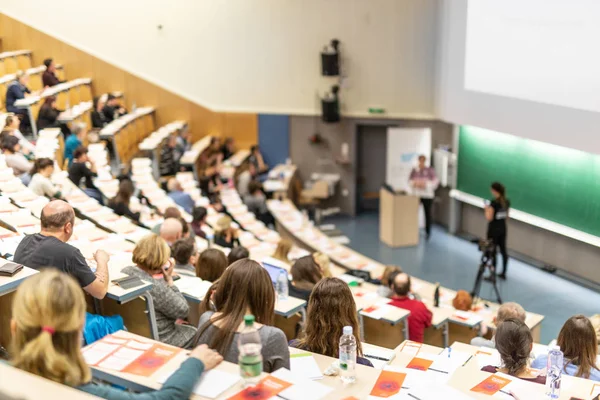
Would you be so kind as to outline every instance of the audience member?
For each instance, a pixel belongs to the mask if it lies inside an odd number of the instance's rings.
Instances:
[[[596,314],[589,318],[594,328],[596,333],[597,339],[599,342],[600,344],[600,314]]]
[[[174,202],[185,210],[188,214],[192,213],[195,203],[189,194],[184,192],[181,183],[174,177],[169,179],[167,183],[168,195]]]
[[[33,167],[33,163],[28,160],[20,151],[21,148],[17,137],[13,136],[5,136],[2,140],[1,144],[6,164],[9,168],[12,168],[15,176],[19,177],[24,184],[28,184],[31,177],[30,173]]]
[[[598,347],[598,343],[593,325],[589,319],[582,315],[575,315],[567,320],[563,326],[558,336],[557,343],[564,355],[564,365],[563,372],[568,375],[596,381],[600,381],[600,371],[597,365]],[[546,368],[548,356],[546,354],[540,356],[533,361],[531,367],[535,369],[542,369]]]
[[[235,143],[233,137],[229,137],[225,139],[224,143],[221,148],[221,152],[223,155],[223,160],[226,160],[230,158],[235,152]]]
[[[200,317],[198,332],[194,344],[207,344],[224,356],[225,361],[237,363],[239,355],[238,346],[239,333],[244,326],[243,319],[245,315],[252,314],[256,321],[255,325],[261,338],[264,371],[270,373],[281,368],[290,368],[290,357],[285,334],[279,329],[269,325],[273,322],[275,302],[275,293],[273,285],[267,271],[256,262],[248,259],[237,261],[225,270],[216,287],[213,298],[214,305],[217,312],[208,311]]]
[[[508,302],[501,305],[498,309],[495,317],[494,318],[494,323],[497,327],[505,320],[510,318],[519,320],[524,323],[526,319],[526,313],[522,306],[516,303],[512,302]],[[491,340],[488,340],[483,337],[476,337],[471,340],[471,345],[479,347],[483,347],[496,348],[494,336]],[[482,333],[483,334],[487,334],[487,327],[486,327]]]
[[[414,299],[409,296],[411,289],[411,280],[408,274],[402,272],[395,275],[392,285],[394,293],[389,304],[410,311],[408,318],[409,334],[410,341],[423,342],[424,334],[424,330],[431,325],[432,317],[432,312],[427,308],[423,302]]]
[[[76,186],[81,187],[84,192],[89,196],[97,200],[100,204],[104,204],[102,194],[93,182],[93,178],[98,176],[95,164],[89,157],[87,147],[80,146],[73,152],[73,160],[68,169],[68,177]],[[88,168],[88,162],[90,166]]]
[[[248,160],[250,164],[254,165],[257,174],[261,174],[267,171],[269,167],[265,163],[258,144],[251,147],[251,153]]]
[[[199,258],[198,249],[194,240],[190,238],[185,239],[180,239],[175,242],[170,250],[175,261],[175,273],[179,275],[196,277],[196,268],[195,266]]]
[[[160,237],[170,246],[174,244],[178,240],[182,238],[183,234],[183,226],[179,219],[175,218],[166,218],[160,228]]]
[[[179,220],[182,226],[182,238],[189,238],[194,239],[195,235],[191,229],[189,224],[187,222],[183,217],[180,217]]]
[[[249,164],[247,169],[239,174],[237,182],[237,190],[239,194],[242,198],[249,194],[250,182],[254,180],[257,176],[257,172],[256,168],[253,164]]]
[[[392,297],[394,293],[392,288],[394,279],[397,274],[402,272],[402,268],[398,266],[392,265],[387,265],[385,268],[380,281],[380,284],[377,289],[377,294],[382,297],[388,298]]]
[[[23,125],[28,125],[28,114],[26,108],[17,108],[14,103],[18,100],[23,99],[31,94],[31,92],[27,85],[29,81],[29,75],[23,71],[18,71],[16,74],[16,80],[11,83],[7,88],[5,105],[7,111],[18,115],[21,117]]]
[[[104,399],[117,400],[165,400],[189,398],[202,373],[215,367],[222,361],[222,357],[204,345],[196,347],[181,365],[156,392],[135,394],[125,392],[118,388],[92,381],[92,375],[81,351],[81,339],[86,313],[86,304],[83,293],[72,278],[55,270],[47,270],[24,281],[17,290],[13,307],[11,326],[12,340],[12,354],[11,363],[14,367],[64,385],[70,386]]]
[[[106,103],[106,95],[102,95],[94,98],[93,101],[93,110],[91,114],[92,128],[102,129],[108,122],[108,120],[103,113],[103,109]]]
[[[0,135],[0,141],[5,136],[14,136],[18,138],[21,146],[21,151],[26,155],[33,153],[35,149],[35,145],[26,139],[23,134],[19,131],[21,120],[14,114],[10,113],[6,115],[5,124]]]
[[[293,244],[289,239],[281,238],[278,243],[275,251],[271,257],[289,264],[290,262],[288,255],[292,248]]]
[[[200,253],[200,254],[195,265],[196,276],[202,279],[210,282],[214,282],[218,280],[229,265],[226,256],[221,250],[209,248]]]
[[[179,160],[187,150],[188,152],[191,148],[191,132],[187,128],[182,131],[176,137],[176,142],[175,151],[176,159]]]
[[[134,186],[131,180],[127,179],[123,179],[119,184],[119,187],[115,197],[109,200],[108,205],[116,214],[121,216],[125,216],[139,223],[140,217],[140,212],[133,212],[130,208],[130,202],[135,190]]]
[[[195,235],[196,235],[204,239],[208,238],[206,234],[201,228],[206,225],[207,209],[201,206],[199,207],[194,207],[192,211],[192,218],[191,227]]]
[[[250,256],[249,250],[245,247],[241,246],[237,246],[231,250],[227,256],[228,265],[230,265],[239,260],[249,258]]]
[[[217,222],[217,225],[214,236],[214,243],[222,247],[232,248],[240,245],[238,237],[238,231],[231,226],[232,221],[230,217],[226,216],[222,216]]]
[[[266,225],[274,225],[274,218],[268,210],[266,202],[266,197],[262,189],[262,184],[258,181],[254,180],[249,183],[248,192],[243,198],[243,203],[247,206],[248,210],[254,214],[258,220],[262,222]]]
[[[159,171],[161,176],[173,176],[179,171],[179,165],[177,157],[176,159],[175,149],[177,138],[175,135],[170,135],[168,138],[167,143],[161,147],[159,162]]]
[[[212,164],[204,168],[199,179],[199,187],[202,194],[208,198],[210,202],[213,206],[220,201],[219,195],[221,188],[220,178],[216,164]],[[219,212],[222,210],[216,210]]]
[[[312,254],[314,260],[319,266],[321,270],[322,274],[324,278],[329,278],[333,276],[331,270],[331,265],[330,258],[324,253],[320,252],[316,252]]]
[[[337,278],[324,278],[315,285],[309,300],[307,308],[307,319],[304,332],[299,339],[290,341],[290,346],[334,358],[339,358],[339,342],[345,326],[351,326],[356,337],[361,336],[355,302],[351,291],[345,282]],[[361,341],[357,339],[357,364],[373,367],[371,362],[363,356]]]
[[[39,196],[45,196],[51,198],[60,198],[61,194],[60,189],[55,186],[50,179],[54,171],[54,162],[49,158],[38,158],[34,163],[31,173],[32,177],[28,186],[33,192]]]
[[[149,293],[153,300],[159,337],[160,341],[174,346],[187,348],[191,346],[194,337],[196,333],[196,327],[178,322],[188,317],[189,306],[185,298],[173,283],[174,262],[170,259],[170,247],[162,238],[152,234],[140,240],[134,249],[132,260],[137,265],[127,267],[122,270],[123,273],[136,276],[143,280],[154,284]]]
[[[40,130],[50,128],[61,128],[62,133],[65,137],[69,136],[71,132],[66,125],[62,124],[58,121],[58,117],[63,110],[57,109],[57,100],[55,96],[49,96],[44,99],[43,105],[42,105],[39,110],[37,122],[37,129]]]
[[[512,318],[508,318],[498,326],[495,337],[496,347],[500,355],[502,362],[502,367],[497,367],[489,365],[481,369],[484,371],[493,373],[500,372],[525,380],[545,385],[546,377],[537,370],[529,367],[528,364],[529,356],[533,347],[533,340],[531,332],[525,323],[517,319]]]
[[[312,256],[308,255],[300,258],[292,265],[291,270],[292,280],[289,284],[289,295],[298,298],[308,301],[315,285],[323,278],[320,267],[314,260]]]
[[[471,295],[467,291],[463,290],[459,290],[456,295],[452,302],[453,306],[456,310],[463,311],[470,311],[472,306],[473,301]]]
[[[65,243],[72,237],[75,219],[74,209],[66,202],[61,200],[53,200],[42,209],[41,216],[41,233],[26,235],[17,248],[14,257],[14,262],[39,270],[49,266],[54,267],[74,277],[82,288],[94,298],[103,299],[107,292],[109,281],[108,266],[109,256],[104,250],[99,250],[93,255],[97,265],[95,274],[90,268],[81,252],[77,248]]]
[[[169,218],[174,218],[178,219],[182,217],[180,210],[176,207],[167,207],[164,212],[163,216],[165,220]],[[156,234],[160,234],[160,230],[162,226],[162,222],[157,224],[151,229],[152,232]]]
[[[44,87],[51,87],[59,84],[65,82],[60,80],[56,75],[56,66],[52,58],[44,59],[44,64],[46,69],[42,75],[42,82]]]
[[[118,118],[128,113],[126,110],[120,103],[118,98],[112,94],[108,94],[106,101],[106,103],[103,108],[102,112],[107,122],[109,123]]]
[[[65,142],[64,154],[64,158],[68,160],[70,165],[74,156],[74,153],[77,148],[82,147],[85,140],[88,132],[87,127],[84,123],[74,123],[72,130],[72,134],[68,136]]]

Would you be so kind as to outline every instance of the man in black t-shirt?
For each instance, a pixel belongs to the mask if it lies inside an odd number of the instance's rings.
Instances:
[[[109,280],[108,269],[109,256],[104,250],[99,250],[93,255],[97,265],[96,273],[92,272],[81,252],[76,248],[66,243],[72,235],[75,218],[74,210],[69,204],[61,200],[56,200],[47,204],[43,209],[41,215],[41,232],[36,234],[26,236],[17,247],[14,258],[15,262],[37,270],[47,267],[54,267],[74,277],[85,291],[96,298],[101,299],[107,294]]]

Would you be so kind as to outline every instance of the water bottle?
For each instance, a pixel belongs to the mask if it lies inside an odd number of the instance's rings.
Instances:
[[[287,300],[288,296],[289,289],[288,284],[287,272],[282,270],[279,275],[277,279],[276,286],[276,290],[278,297],[279,300]]]
[[[239,336],[238,344],[239,354],[238,362],[240,369],[240,374],[244,381],[244,387],[255,386],[260,379],[261,374],[263,370],[263,360],[261,350],[262,348],[260,336],[254,325],[255,319],[254,315],[246,315],[244,318],[244,327]]]
[[[343,328],[343,334],[340,339],[339,348],[339,354],[340,376],[343,383],[354,383],[356,379],[356,372],[357,344],[356,339],[353,334],[353,329],[350,325]]]
[[[547,361],[546,393],[547,397],[551,399],[557,399],[560,395],[561,377],[564,364],[563,363],[564,356],[559,346],[552,346],[549,351]]]

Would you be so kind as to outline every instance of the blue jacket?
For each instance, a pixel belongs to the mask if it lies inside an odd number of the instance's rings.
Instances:
[[[76,135],[72,134],[66,139],[64,149],[64,157],[69,160],[69,166],[71,163],[73,158],[73,154],[76,149],[80,146],[82,146],[82,142],[78,139]]]
[[[190,195],[184,192],[180,191],[174,191],[167,194],[175,203],[183,208],[187,213],[191,214],[195,204],[193,200]]]
[[[15,81],[9,85],[7,89],[6,96],[6,108],[8,112],[17,113],[24,113],[23,109],[15,108],[14,104],[17,100],[25,98],[25,93],[30,93],[30,90],[16,81]]]

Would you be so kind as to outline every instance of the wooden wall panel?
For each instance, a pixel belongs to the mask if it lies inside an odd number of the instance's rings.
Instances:
[[[41,65],[45,58],[51,57],[64,66],[64,77],[69,80],[81,77],[92,77],[93,96],[114,91],[124,92],[126,106],[130,110],[134,102],[137,106],[156,106],[156,128],[176,120],[188,121],[193,140],[198,140],[207,134],[225,137],[229,136],[234,137],[239,148],[247,148],[258,142],[258,119],[255,113],[226,113],[213,111],[143,79],[20,22],[0,13],[0,32],[4,51],[23,49],[33,50],[32,59],[34,66]]]

